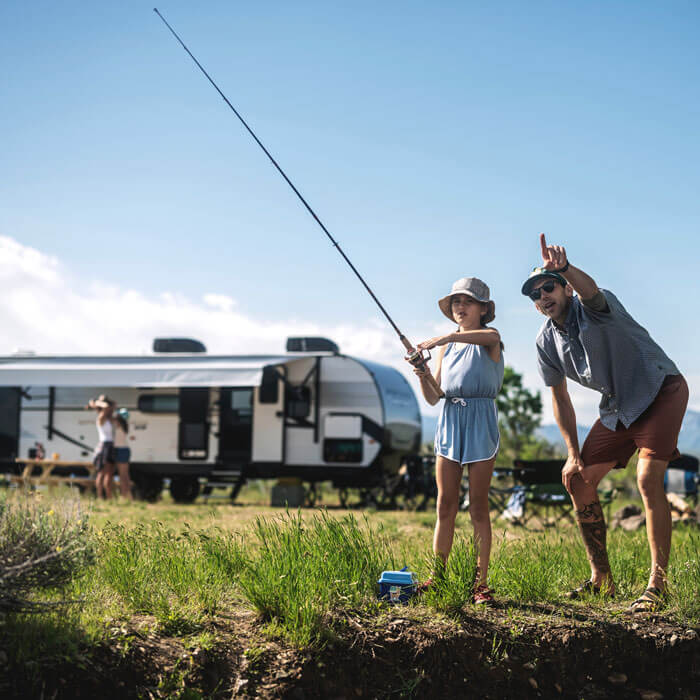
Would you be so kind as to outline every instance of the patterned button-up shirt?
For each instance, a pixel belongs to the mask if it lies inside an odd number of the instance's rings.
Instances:
[[[655,398],[666,376],[679,374],[679,370],[643,327],[630,316],[617,298],[610,291],[602,290],[609,309],[597,311],[587,306],[577,297],[573,297],[564,328],[559,328],[550,318],[545,322],[536,339],[539,371],[547,387],[558,385],[566,377],[586,387],[599,391],[602,395],[599,410],[601,423],[610,430],[615,430],[619,420],[626,428],[640,416]]]

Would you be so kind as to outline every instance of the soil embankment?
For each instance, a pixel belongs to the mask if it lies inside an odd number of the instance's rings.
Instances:
[[[475,698],[570,698],[590,700],[609,698],[693,700],[700,685],[700,638],[697,629],[684,628],[663,619],[635,618],[597,614],[574,607],[523,606],[516,612],[494,610],[465,614],[458,622],[431,618],[414,608],[391,610],[381,619],[346,617],[332,621],[334,630],[322,651],[300,652],[266,636],[251,613],[219,620],[208,648],[183,645],[182,640],[139,631],[139,622],[112,646],[97,648],[74,661],[9,672],[0,683],[2,697],[87,698],[210,698],[252,697],[271,698],[425,698],[446,697]]]

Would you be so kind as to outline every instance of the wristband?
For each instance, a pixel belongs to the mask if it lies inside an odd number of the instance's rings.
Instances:
[[[552,271],[556,273],[559,274],[565,273],[569,268],[569,262],[567,259],[567,262],[565,266],[559,269],[554,270]]]

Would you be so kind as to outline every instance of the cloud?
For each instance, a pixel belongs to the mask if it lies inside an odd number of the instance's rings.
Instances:
[[[378,317],[365,323],[327,326],[304,320],[283,323],[257,319],[246,313],[244,302],[210,290],[198,300],[167,291],[157,295],[147,295],[138,290],[105,284],[96,280],[75,280],[66,266],[55,258],[6,236],[0,236],[0,323],[3,331],[0,337],[0,354],[9,354],[19,349],[32,350],[40,354],[141,354],[150,352],[154,337],[192,337],[203,341],[210,353],[231,354],[272,354],[284,352],[286,338],[290,336],[325,336],[336,341],[343,352],[399,368],[418,394],[418,384],[410,368],[402,359],[403,351],[393,330]],[[521,372],[524,366],[524,382],[532,391],[542,391],[545,424],[553,422],[550,395],[533,369],[532,338],[506,340],[506,362]],[[591,424],[596,418],[599,395],[569,382],[579,424]],[[700,388],[700,375],[688,375],[691,391],[691,407],[700,408],[695,398]],[[426,330],[433,336],[448,332],[455,327],[447,321],[441,321]],[[408,337],[418,340],[425,338],[426,325],[404,328]],[[440,410],[421,401],[421,411],[433,416]]]
[[[244,303],[222,294],[210,291],[197,300],[171,292],[148,296],[138,290],[92,281],[74,280],[69,270],[56,259],[6,236],[0,236],[0,283],[4,291],[0,298],[0,321],[3,331],[0,341],[0,354],[10,354],[18,349],[31,350],[39,354],[139,354],[150,352],[154,337],[194,337],[204,342],[209,352],[224,354],[271,354],[284,352],[286,338],[290,336],[326,336],[336,341],[343,352],[397,367],[417,387],[412,373],[402,358],[401,346],[391,328],[374,319],[365,325],[341,325],[324,327],[317,323],[302,320],[284,323],[256,319],[245,313]]]

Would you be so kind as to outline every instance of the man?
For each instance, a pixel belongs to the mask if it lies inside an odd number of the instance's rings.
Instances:
[[[631,612],[652,612],[663,604],[671,540],[671,516],[663,485],[665,471],[670,460],[678,456],[677,440],[688,399],[688,386],[675,365],[649,335],[626,311],[614,294],[598,288],[593,278],[569,263],[564,247],[547,245],[545,235],[540,234],[542,266],[534,269],[522,288],[522,293],[533,300],[537,309],[547,318],[536,339],[538,368],[546,385],[551,387],[554,415],[568,449],[568,457],[561,478],[571,496],[591,568],[591,579],[567,595],[572,599],[585,593],[614,595],[615,587],[609,564],[606,545],[606,526],[597,493],[597,485],[612,468],[625,466],[635,450],[639,450],[637,481],[646,512],[647,531],[651,554],[651,571],[647,590],[629,606]],[[580,450],[578,443],[575,412],[567,388],[567,378],[602,394],[599,415]]]

